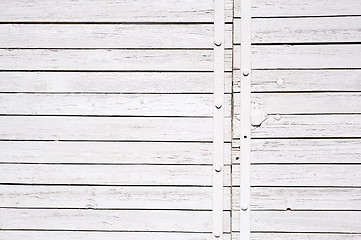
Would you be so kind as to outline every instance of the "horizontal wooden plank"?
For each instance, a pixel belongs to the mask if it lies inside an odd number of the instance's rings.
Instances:
[[[299,232],[312,233],[316,232],[325,233],[360,233],[359,222],[361,218],[361,211],[253,211],[251,214],[251,231],[268,232]],[[239,218],[239,212],[235,211],[232,217],[233,221],[232,225],[236,226],[237,222],[236,222]]]
[[[47,184],[100,185],[119,185],[123,186],[134,185],[140,185],[149,186],[153,185],[166,186],[212,186],[212,180],[213,166],[200,166],[188,165],[184,166],[166,165],[159,166],[157,165],[69,165],[27,164],[2,164],[0,170],[1,174],[0,183],[35,184]],[[226,165],[224,177],[226,187],[230,185],[230,167]]]
[[[139,0],[135,1],[131,0],[121,1],[81,0],[75,2],[71,0],[43,1],[37,0],[30,3],[25,0],[10,1],[12,2],[4,1],[0,2],[0,7],[2,11],[0,22],[213,22],[213,1],[209,0],[200,0],[196,2],[192,0],[183,0],[174,2],[173,0],[162,0],[154,2],[150,2],[146,0]],[[233,0],[227,0],[225,6],[225,10],[226,21],[232,21]]]
[[[327,17],[325,18],[278,18],[274,19],[268,18],[258,19],[254,19],[252,23],[252,43],[312,43],[355,42],[361,42],[361,30],[357,27],[361,25],[361,17]]]
[[[213,143],[188,143],[170,142],[166,143],[158,142],[68,142],[51,141],[49,142],[41,141],[0,141],[0,149],[1,155],[0,162],[5,163],[68,163],[91,164],[213,164]],[[231,144],[227,143],[223,146],[225,151],[224,163],[228,165],[231,163]]]
[[[73,210],[67,209],[0,209],[0,213],[1,217],[0,222],[3,229],[42,230],[88,230],[95,231],[99,230],[108,231],[163,231],[198,232],[203,232],[208,233],[212,231],[212,211],[163,211],[155,210],[151,211],[147,210],[84,210],[75,209]],[[229,212],[224,212],[225,225],[224,230],[229,232]]]
[[[252,149],[251,158],[253,163],[313,163],[311,164],[320,163],[361,163],[361,139],[269,139],[265,140],[261,139],[256,139],[252,141],[251,147]]]
[[[31,93],[35,92],[44,93],[213,93],[213,72],[155,72],[96,72],[0,72],[0,92],[27,92]],[[231,73],[225,73],[225,93],[231,93],[232,77]]]
[[[93,49],[89,50],[57,49],[0,49],[0,60],[2,63],[0,70],[46,70],[91,71],[163,71],[213,71],[213,50],[113,50],[105,50]],[[225,70],[231,70],[232,58],[232,52],[229,50],[225,52]]]
[[[169,209],[212,210],[212,187],[170,187],[125,187],[65,186],[42,186],[20,185],[0,185],[0,195],[2,196],[0,202],[0,207],[5,208],[80,208],[103,209]],[[230,210],[230,187],[224,188],[224,210]]]
[[[275,93],[254,93],[251,100],[261,104],[261,109],[268,114],[310,114],[317,113],[315,114],[324,113],[361,113],[361,93],[281,93],[283,94]],[[237,107],[241,107],[237,103]],[[235,102],[239,103],[240,101]]]
[[[294,188],[290,187],[285,188],[279,187],[255,187],[251,189],[251,208],[254,210],[332,210],[357,210],[357,211],[361,210],[361,200],[360,196],[361,192],[361,188],[318,188],[298,187]],[[232,187],[232,209],[240,211],[239,196],[239,187]]]
[[[59,24],[55,25],[51,24],[0,24],[0,33],[3,37],[0,40],[0,48],[213,48],[213,24],[207,24],[140,24]],[[232,48],[232,25],[227,23],[226,27],[225,48]]]
[[[316,233],[252,233],[251,235],[251,239],[254,240],[265,240],[263,239],[272,240],[306,240],[304,239],[311,240],[357,240],[361,238],[361,234],[336,234]],[[236,233],[231,235],[233,240],[239,239],[239,234]]]
[[[6,116],[0,118],[0,139],[15,140],[101,140],[124,141],[130,140],[141,141],[212,141],[213,137],[213,118],[191,118],[143,117],[47,117],[36,117],[28,116],[24,117],[18,116],[14,117]],[[231,136],[230,123],[230,119],[226,117],[225,124],[225,140],[230,141]]]
[[[212,117],[214,109],[214,99],[213,94],[93,94],[95,95],[88,94],[84,95],[80,94],[4,94],[0,96],[0,114],[31,115],[89,115],[136,116],[196,116],[203,117],[205,116]],[[225,116],[230,117],[231,113],[231,94],[226,94],[225,99],[224,110]]]
[[[361,173],[361,165],[342,165],[338,164],[318,165],[314,164],[306,165],[279,165],[273,164],[271,165],[252,165],[251,170],[251,185],[255,187],[268,186],[288,186],[297,187],[295,186],[303,187],[307,186],[322,187],[361,187],[361,179],[358,177]],[[235,165],[232,169],[232,184],[239,186],[239,165]]]
[[[255,69],[313,69],[356,68],[361,68],[361,63],[359,60],[361,56],[361,45],[354,44],[346,45],[334,44],[336,45],[275,45],[267,46],[261,45],[253,46],[252,63],[252,67]]]
[[[285,0],[252,0],[252,15],[255,17],[281,17],[304,16],[333,16],[356,15],[360,15],[361,7],[358,0],[346,0],[342,1],[334,0],[316,0],[312,1],[304,0],[293,1]]]
[[[28,240],[36,240],[49,239],[58,240],[62,239],[83,240],[100,240],[98,239],[106,240],[123,239],[142,240],[146,239],[151,240],[170,240],[168,239],[177,240],[212,240],[213,235],[210,233],[181,233],[175,232],[171,233],[163,232],[96,232],[92,231],[90,232],[68,231],[13,231],[0,231],[0,237],[9,240],[22,240],[26,238]],[[224,234],[223,236],[225,240],[230,240],[230,234]]]
[[[283,70],[272,70],[268,71],[254,70],[252,73],[252,92],[275,91],[279,92],[286,91],[361,91],[361,71],[359,70],[298,70],[291,71]],[[239,92],[238,82],[234,82],[234,86],[236,86],[235,91]],[[280,80],[278,85],[276,82]],[[235,77],[234,80],[239,79]]]
[[[361,137],[361,119],[359,115],[354,114],[346,115],[279,115],[281,116],[273,115],[269,115],[267,119],[263,122],[261,126],[252,129],[252,138],[289,138],[293,137],[306,138],[310,137],[314,138],[323,137],[333,137],[337,138],[340,137],[344,138],[351,137]],[[239,139],[239,121],[237,115],[233,120],[234,136],[232,136]]]

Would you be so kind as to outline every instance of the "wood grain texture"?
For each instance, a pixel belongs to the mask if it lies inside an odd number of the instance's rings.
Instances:
[[[269,115],[267,119],[263,122],[261,126],[253,129],[252,132],[252,138],[290,138],[295,137],[302,138],[313,137],[311,138],[330,137],[339,138],[356,137],[360,137],[361,127],[361,119],[359,115],[348,115],[281,115],[281,119],[278,121],[276,115]],[[239,121],[236,115],[233,120],[234,138],[239,138]]]
[[[130,185],[159,186],[212,186],[212,166],[196,166],[192,165],[184,166],[164,165],[166,166],[150,165],[135,165],[131,166],[127,165],[60,165],[26,164],[21,165],[17,164],[0,164],[0,170],[1,174],[0,183],[35,184],[41,184],[98,185],[117,185],[126,186]],[[230,166],[225,166],[224,182],[225,186],[230,186]]]
[[[355,164],[361,163],[361,140],[357,139],[268,139],[266,140],[260,139],[253,140],[251,145],[252,149],[251,158],[253,163],[313,163],[311,164],[320,163],[351,163]]]
[[[98,239],[106,240],[123,239],[142,240],[146,239],[153,240],[170,240],[168,239],[177,240],[211,240],[213,236],[211,233],[183,233],[173,232],[175,233],[165,232],[90,232],[68,231],[13,231],[0,231],[0,237],[1,237],[7,240],[22,240],[25,238],[28,240],[38,240],[51,239],[55,240],[60,239],[85,240],[100,240]],[[223,236],[225,240],[230,240],[230,234],[225,233]]]
[[[310,233],[314,232],[335,233],[360,233],[359,222],[361,218],[361,212],[357,211],[253,211],[251,214],[251,227],[252,231],[277,232],[303,232]],[[234,214],[233,221],[237,221],[237,214]]]
[[[77,94],[4,94],[0,96],[0,114],[41,115],[93,115],[132,116],[197,116],[202,117],[206,116],[213,117],[214,100],[212,94],[104,94],[87,95]],[[231,95],[228,94],[224,96],[225,101],[224,108],[225,116],[230,118],[231,112]]]
[[[144,187],[128,187],[66,186],[53,186],[9,185],[0,185],[0,197],[1,195],[0,206],[3,208],[69,208],[102,209],[176,209],[181,210],[185,209],[194,210],[212,210],[212,187]],[[224,188],[224,210],[230,210],[230,187]]]
[[[0,48],[213,48],[213,25],[209,24],[143,24],[61,24],[55,25],[51,24],[0,24],[0,33],[3,37],[0,40]],[[225,48],[232,48],[232,25],[227,23],[226,27]]]
[[[284,186],[291,187],[307,187],[311,186],[316,187],[361,187],[361,179],[358,177],[361,173],[361,165],[341,165],[337,164],[319,165],[314,164],[306,165],[279,165],[273,164],[271,165],[252,165],[251,170],[251,185],[255,187],[270,186],[268,187],[276,186],[280,187]],[[234,165],[232,169],[232,184],[239,187],[239,165]]]
[[[251,239],[254,240],[265,240],[263,239],[272,240],[306,240],[304,239],[311,240],[357,240],[361,238],[361,234],[335,234],[315,233],[252,233],[251,235]],[[233,240],[239,239],[239,235],[236,233],[231,235]]]
[[[357,26],[361,26],[361,17],[341,17],[337,18],[334,17],[330,18],[298,18],[258,19],[254,19],[252,23],[252,43],[308,43],[357,42],[361,42],[361,29]]]
[[[276,70],[264,71],[254,70],[252,73],[252,92],[275,91],[279,92],[290,91],[361,91],[361,70],[306,70],[282,71]],[[238,83],[239,82],[235,81],[234,85],[235,87],[235,91],[239,92]],[[278,86],[277,82],[280,78],[284,83]],[[233,79],[237,79],[237,75]],[[238,70],[237,74],[239,74]]]
[[[165,211],[155,210],[151,211],[147,210],[123,210],[119,211],[113,210],[96,210],[44,209],[0,209],[0,214],[2,217],[0,221],[3,229],[42,230],[88,230],[95,231],[99,230],[114,231],[163,231],[168,232],[172,231],[187,232],[202,232],[207,233],[211,232],[211,221],[212,211]],[[224,231],[230,231],[229,221],[225,220],[224,223],[225,224]],[[229,220],[229,212],[224,212],[224,217]],[[142,224],[139,224],[140,220]]]
[[[252,0],[252,15],[255,17],[278,17],[307,16],[335,16],[360,15],[361,7],[358,0],[346,0],[342,1],[334,0],[316,0],[312,1],[304,0],[291,0],[293,1],[285,0]]]
[[[201,72],[181,72],[124,72],[114,72],[110,73],[104,72],[0,72],[0,92],[26,92],[31,93],[35,92],[42,93],[213,93],[213,73]],[[231,93],[232,77],[231,73],[225,73],[225,93]]]
[[[97,0],[82,0],[78,1],[66,0],[47,1],[35,0],[30,3],[25,0],[18,0],[9,2],[4,0],[0,2],[1,15],[0,22],[213,22],[213,1],[209,0],[200,0],[195,2],[192,0],[162,0],[154,2],[150,2],[146,0],[107,1]],[[231,0],[227,0],[225,6],[225,10],[226,21],[232,22],[233,5]]]
[[[58,117],[19,117],[21,116],[13,117],[8,116],[4,117],[0,117],[0,139],[35,140],[87,140],[136,141],[212,141],[213,137],[213,119],[209,118],[168,118],[157,117],[153,118],[145,117]],[[225,140],[229,141],[231,136],[230,123],[230,118],[225,119]]]
[[[213,50],[117,50],[100,50],[96,49],[88,50],[68,50],[30,49],[0,49],[0,61],[2,62],[0,70],[65,70],[80,71],[84,70],[101,71],[163,71],[213,71]],[[225,70],[231,70],[231,51],[225,51]]]
[[[333,211],[350,210],[354,210],[358,211],[361,210],[361,188],[320,188],[298,187],[293,188],[289,187],[285,188],[281,187],[255,187],[251,189],[251,208],[254,210],[300,210],[329,210]],[[239,187],[232,187],[232,209],[238,211],[240,210],[239,197]]]
[[[361,64],[359,60],[360,59],[361,45],[352,44],[346,45],[334,44],[336,45],[282,45],[260,46],[253,46],[252,54],[252,67],[255,69],[320,69],[361,68]]]
[[[54,141],[50,142],[36,141],[1,141],[0,146],[1,158],[0,162],[5,163],[68,163],[91,164],[180,164],[212,164],[213,147],[212,143],[203,143],[155,142],[156,143],[148,142],[64,142]],[[231,161],[231,145],[227,142],[224,146],[225,153],[224,162],[228,166]]]

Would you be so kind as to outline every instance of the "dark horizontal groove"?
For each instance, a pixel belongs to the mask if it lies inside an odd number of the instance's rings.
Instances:
[[[203,187],[212,187],[212,185],[138,185],[132,185],[112,184],[81,184],[67,183],[58,184],[42,183],[7,183],[3,182],[5,183],[0,183],[0,185],[15,186],[63,186],[68,186],[66,187],[75,186],[90,186],[109,187],[143,187],[141,188],[148,187],[178,187],[182,188],[187,187],[192,187],[196,188]],[[223,186],[228,188],[228,185]]]
[[[301,94],[305,93],[309,94],[326,93],[361,93],[361,91],[357,90],[352,91],[338,90],[311,90],[309,91],[252,91],[251,93],[259,94],[263,94],[274,93],[281,94],[294,93]],[[236,93],[241,93],[239,92],[233,92]]]
[[[62,207],[56,208],[58,207],[0,207],[0,209],[12,209],[33,210],[84,210],[105,211],[115,211],[113,210],[120,211],[124,210],[129,211],[164,211],[185,212],[193,212],[197,211],[202,212],[209,212],[213,210],[211,209],[171,209],[161,208],[157,209],[153,208],[102,208],[90,207],[78,208],[70,207],[68,208]],[[225,212],[230,212],[230,210],[222,210]]]
[[[321,188],[319,189],[327,188],[325,189],[329,188],[346,189],[360,189],[361,187],[361,186],[250,186],[253,188]],[[233,187],[237,186],[238,187],[240,186],[234,185],[233,186]]]
[[[56,114],[58,115],[50,114],[0,114],[0,117],[84,117],[84,118],[88,117],[103,118],[101,117],[108,118],[200,118],[202,119],[207,118],[205,119],[213,118],[213,116],[168,116],[166,115],[162,116],[142,115],[89,115],[85,114],[81,115],[76,115]]]
[[[357,212],[361,211],[360,209],[351,209],[353,210],[347,209],[344,210],[340,209],[332,209],[328,210],[324,209],[253,209],[250,211],[257,212]]]
[[[140,231],[134,230],[88,230],[68,229],[14,229],[16,228],[10,229],[6,229],[2,228],[1,230],[2,232],[7,231],[9,232],[14,231],[36,232],[85,232],[101,232],[108,233],[106,232],[123,233],[171,233],[178,234],[176,233],[187,234],[211,234],[211,232],[206,232],[186,231],[144,231],[138,230]],[[231,232],[225,232],[224,233],[228,234]]]
[[[78,139],[57,139],[59,140],[53,139],[4,139],[0,139],[0,142],[3,141],[26,142],[24,141],[31,142],[112,142],[139,143],[213,143],[213,141],[205,141],[179,140],[120,140],[122,139],[116,140],[106,140],[94,139],[90,140]],[[224,143],[231,143],[228,141],[224,141]]]
[[[285,18],[289,19],[296,18],[331,18],[336,17],[334,18],[343,17],[361,17],[361,15],[344,15],[340,14],[340,15],[335,14],[333,15],[308,15],[290,16],[256,16],[251,18],[254,19],[272,19]]]
[[[321,140],[338,140],[351,139],[349,140],[357,139],[361,139],[361,135],[360,137],[260,137],[256,138],[252,137],[252,140],[278,140],[282,139],[287,140],[292,139],[298,140],[296,139],[303,140],[301,139],[308,140],[318,139]],[[235,138],[235,140],[239,140],[241,138]]]
[[[118,73],[213,73],[213,71],[203,70],[153,70],[8,70],[0,69],[0,72],[74,72],[95,73],[113,73],[111,72]],[[227,72],[233,72],[231,71],[224,71]]]
[[[347,234],[351,235],[356,234],[361,234],[361,232],[308,232],[304,231],[300,232],[292,231],[251,231],[251,233],[268,233],[266,234],[272,233],[293,234],[295,233],[300,234],[317,234],[321,235],[328,234]]]
[[[327,113],[320,113],[316,112],[312,113],[276,113],[278,112],[272,113],[268,113],[269,116],[275,115],[279,114],[285,116],[324,116],[341,115],[360,115],[361,113],[361,109],[360,112],[350,112],[332,113],[333,112]]]
[[[314,163],[279,163],[275,162],[271,163],[251,163],[251,165],[325,165],[329,166],[336,165],[361,165],[361,159],[359,163],[344,163],[340,162],[340,163],[329,162],[325,163],[326,162],[316,163],[318,162]]]
[[[165,163],[161,164],[157,163],[93,163],[73,162],[69,163],[65,162],[18,162],[0,162],[1,165],[74,165],[79,166],[77,165],[98,166],[190,166],[188,167],[197,166],[201,166],[210,167],[214,165],[212,164],[183,164]],[[224,166],[230,166],[229,164],[225,164]]]
[[[323,45],[357,45],[361,44],[361,42],[301,42],[281,42],[283,43],[278,42],[274,43],[269,42],[267,43],[252,43],[253,46],[283,46],[281,45],[289,46],[298,45],[298,46],[302,45],[306,45],[306,46],[310,45],[314,46]]]
[[[213,48],[120,48],[122,47],[116,48],[19,48],[8,48],[0,47],[0,50],[11,50],[9,51],[16,50],[50,50],[48,51],[57,50],[69,51],[76,50],[84,50],[88,51],[105,50],[137,50],[148,51],[146,50],[153,51],[159,51],[157,50],[164,51],[162,50],[177,51],[181,50],[184,51],[205,50],[210,51],[208,50],[213,50]],[[233,48],[228,48],[230,49],[226,49],[224,50],[229,50]]]
[[[294,71],[305,70],[303,71],[310,70],[318,70],[322,71],[327,70],[361,70],[361,68],[254,68],[251,70],[262,71],[273,71],[277,70],[282,71],[291,71],[296,70]]]
[[[0,24],[25,24],[30,25],[34,24],[38,25],[47,24],[58,25],[56,24],[77,25],[91,25],[95,24],[100,25],[115,25],[113,24],[122,25],[131,25],[129,24],[136,25],[195,25],[193,24],[201,25],[205,25],[214,24],[214,22],[157,22],[155,21],[141,22],[122,21],[118,22],[115,21],[111,22],[103,22],[81,21],[75,22],[53,21],[41,21],[43,22],[35,21],[1,21]],[[227,24],[232,24],[232,22],[228,21],[224,22]]]
[[[29,95],[34,94],[49,95],[47,94],[56,95],[64,94],[71,95],[212,95],[215,93],[211,92],[0,92],[0,96],[2,94],[29,94]],[[232,94],[230,92],[225,92],[224,94],[228,95]]]

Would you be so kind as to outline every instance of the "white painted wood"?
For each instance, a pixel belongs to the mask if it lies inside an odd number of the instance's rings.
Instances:
[[[333,45],[283,45],[261,46],[253,46],[252,67],[255,69],[318,69],[341,68],[361,68],[360,58],[361,46],[355,44],[345,45],[335,44]]]
[[[253,140],[251,145],[252,149],[252,162],[255,163],[331,163],[361,163],[361,140],[357,139],[268,139],[266,140],[258,139]]]
[[[359,223],[361,218],[361,211],[286,211],[252,211],[251,216],[252,222],[251,227],[253,231],[263,231],[267,232],[271,231],[278,232],[306,232],[308,233],[313,232],[336,233],[360,233]]]
[[[277,17],[284,16],[282,17],[301,16],[333,16],[356,15],[360,15],[361,8],[360,4],[358,0],[345,0],[341,1],[335,0],[315,0],[311,1],[305,0],[291,0],[293,1],[285,0],[252,0],[252,15],[255,17]]]
[[[49,239],[58,240],[62,239],[83,240],[100,240],[98,239],[106,240],[123,239],[142,240],[146,239],[151,240],[170,240],[168,239],[177,240],[212,240],[212,234],[208,233],[184,233],[172,232],[174,233],[166,232],[96,232],[92,231],[90,232],[68,231],[13,231],[0,231],[0,237],[9,240],[21,240],[25,239],[30,240],[42,240]],[[225,240],[230,240],[230,234],[225,233],[224,236]]]
[[[73,208],[112,209],[187,209],[212,210],[212,187],[206,187],[138,187],[140,186],[133,187],[83,186],[43,186],[21,185],[0,185],[0,193],[1,197],[0,204],[1,207],[10,208],[22,207],[23,208]],[[226,187],[224,193],[224,210],[230,210],[230,188]]]
[[[1,158],[0,162],[15,163],[77,163],[82,164],[86,163],[91,164],[212,164],[213,147],[211,143],[200,143],[158,142],[154,143],[150,142],[66,142],[52,141],[48,142],[38,141],[1,141],[0,146]],[[224,162],[228,165],[231,163],[231,144],[225,144]]]
[[[361,234],[340,234],[310,233],[253,233],[251,239],[254,240],[265,240],[263,239],[272,240],[290,240],[288,239],[297,240],[305,240],[303,239],[312,240],[357,240],[361,238]],[[237,234],[232,234],[232,239],[237,239]]]
[[[1,175],[0,183],[37,184],[64,184],[75,185],[79,184],[90,185],[142,185],[171,186],[175,185],[184,186],[212,186],[212,166],[196,166],[192,165],[184,166],[166,165],[162,166],[154,165],[64,165],[49,165],[25,164],[21,165],[15,164],[2,164],[0,169]],[[230,185],[230,167],[226,165],[224,179],[226,187]]]
[[[77,1],[67,0],[45,1],[37,0],[30,3],[26,0],[20,0],[10,1],[2,0],[0,3],[1,14],[0,21],[3,22],[209,22],[213,22],[213,0],[200,0],[196,1],[190,0],[181,0],[177,1],[169,0],[162,0],[154,2],[150,2],[146,0],[107,1],[97,0],[83,0]],[[232,21],[232,12],[233,5],[231,0],[228,0],[225,5],[226,11],[226,21]]]
[[[213,119],[209,118],[176,118],[158,117],[154,118],[144,117],[58,117],[19,117],[21,116],[13,117],[8,116],[4,117],[0,117],[0,139],[35,140],[102,140],[125,141],[129,140],[152,141],[212,141],[213,137]],[[225,122],[225,140],[230,141],[230,119],[227,118]]]
[[[324,113],[322,114],[331,113],[361,113],[361,100],[360,102],[361,94],[359,93],[330,93],[325,93],[256,93],[252,94],[252,100],[260,104],[262,111],[264,111],[268,114],[317,114]],[[234,94],[235,99],[240,98],[243,94]],[[235,101],[235,108],[239,108],[239,101]]]
[[[213,116],[213,95],[209,94],[115,94],[97,94],[93,95],[89,94],[84,95],[82,94],[4,94],[0,96],[0,114],[42,115],[102,115],[125,116],[206,116],[210,117]],[[225,96],[225,103],[222,110],[228,118],[231,114],[231,96],[227,94]]]
[[[358,26],[361,26],[361,17],[328,17],[323,18],[269,18],[254,19],[252,23],[252,43],[312,43],[353,42],[357,42],[361,41],[361,32]],[[297,9],[299,5],[294,4],[296,9]]]
[[[210,232],[211,228],[211,211],[163,211],[155,210],[151,211],[147,210],[124,210],[120,211],[112,210],[105,210],[51,209],[0,209],[2,229],[18,229],[29,230],[33,229],[56,230],[90,230],[94,231],[98,230],[117,231],[168,231],[191,232]],[[225,231],[229,231],[229,224],[225,220]],[[225,219],[229,218],[229,212],[224,212]]]
[[[275,70],[265,71],[253,70],[252,89],[253,92],[272,91],[281,91],[279,92],[288,91],[361,91],[361,70],[309,70],[283,71]],[[233,91],[239,91],[236,81],[233,85],[237,87]],[[281,80],[282,84],[277,84],[277,80]]]
[[[173,71],[213,71],[213,50],[100,50],[96,49],[88,50],[73,50],[25,49],[0,49],[0,61],[2,62],[0,70],[89,70],[98,71],[102,70],[115,71],[129,70],[134,71],[160,71],[164,70]],[[232,53],[226,50],[225,57],[225,70],[231,70],[231,58]]]
[[[278,165],[274,164],[272,165],[252,165],[251,170],[251,182],[252,186],[298,186],[302,187],[306,186],[341,187],[359,187],[361,184],[361,179],[358,177],[361,173],[361,166],[357,165],[323,164],[318,165],[314,164],[306,165]],[[235,165],[232,169],[232,184],[237,186],[239,186],[239,166]]]
[[[307,187],[299,188],[276,188],[266,187],[264,188],[252,188],[252,209],[257,210],[285,210],[289,209],[294,210],[361,210],[361,188],[305,188]],[[239,202],[237,205],[237,201],[234,201],[232,206],[235,210],[239,209]],[[235,193],[237,192],[237,188],[233,188],[231,192]]]
[[[0,40],[0,47],[3,48],[213,48],[213,25],[209,24],[187,24],[183,25],[179,24],[114,24],[58,24],[54,26],[53,24],[2,24],[0,27],[0,33],[3,37]],[[225,33],[226,35],[225,41],[227,49],[232,47],[232,25],[227,24]]]
[[[262,123],[261,127],[258,127],[252,130],[252,138],[275,138],[304,137],[360,137],[361,127],[361,120],[359,115],[354,115],[349,115],[279,115],[281,116],[273,115],[269,115],[267,119]],[[240,137],[237,129],[238,115],[233,120],[234,138],[238,138]],[[277,120],[280,116],[281,120]]]
[[[109,73],[105,72],[0,72],[0,92],[22,92],[61,93],[213,93],[213,73],[209,72],[154,72],[113,72]],[[232,77],[231,73],[225,73],[225,93],[231,93]]]
[[[212,207],[212,227],[213,239],[223,240],[223,232],[224,226],[223,226],[224,188],[223,190],[224,182],[224,134],[225,136],[224,130],[226,105],[231,106],[225,98],[224,92],[225,88],[225,78],[224,74],[225,68],[225,0],[214,0],[214,34],[213,38],[214,42],[213,48],[214,52],[214,78],[213,107],[213,153],[213,179],[212,186],[213,184]]]

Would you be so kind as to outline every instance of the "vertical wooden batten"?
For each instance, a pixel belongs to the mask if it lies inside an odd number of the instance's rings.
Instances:
[[[224,92],[225,86],[224,75],[225,65],[224,67],[225,53],[224,49],[225,33],[224,35],[225,27],[225,4],[224,0],[214,0],[214,136],[213,143],[214,147],[213,172],[213,239],[223,239],[223,184],[223,170],[224,164],[223,160],[224,156],[224,106]]]
[[[241,205],[240,214],[240,240],[250,240],[250,157],[251,153],[250,148],[250,142],[251,138],[250,134],[251,118],[251,78],[252,80],[251,65],[252,54],[251,47],[251,38],[252,34],[251,25],[251,0],[241,0],[241,27],[240,31],[241,47],[241,60],[240,67],[241,71],[240,78],[240,87],[241,91],[240,98],[240,169],[240,207]]]

